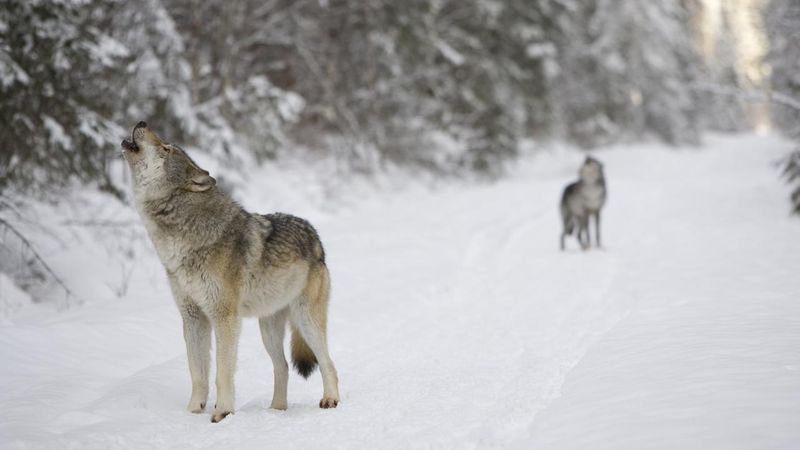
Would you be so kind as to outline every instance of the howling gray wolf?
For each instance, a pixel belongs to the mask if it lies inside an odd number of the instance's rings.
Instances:
[[[565,189],[561,198],[560,209],[563,222],[563,231],[560,238],[560,249],[565,250],[565,238],[577,230],[577,237],[582,249],[587,250],[591,244],[589,229],[590,215],[595,218],[596,240],[597,246],[601,247],[600,226],[600,213],[606,199],[607,193],[602,164],[597,160],[588,156],[579,171],[579,180],[568,185]]]
[[[215,179],[202,169],[179,147],[162,141],[144,122],[138,122],[130,138],[122,141],[123,153],[132,173],[135,204],[167,274],[172,292],[182,318],[192,389],[188,410],[194,413],[204,412],[209,392],[209,374],[211,335],[213,327],[216,345],[216,379],[217,397],[211,421],[218,422],[234,411],[234,378],[238,341],[243,317],[258,317],[264,346],[274,366],[274,389],[271,407],[282,410],[287,408],[288,369],[283,344],[287,320],[292,327],[291,352],[294,367],[306,378],[319,362],[323,383],[323,396],[318,405],[322,408],[335,408],[339,401],[337,372],[328,352],[326,330],[330,283],[323,247],[315,229],[305,220],[286,214],[259,215],[246,212],[226,194],[216,187]]]

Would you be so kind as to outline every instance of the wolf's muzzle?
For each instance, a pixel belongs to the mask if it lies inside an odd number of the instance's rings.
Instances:
[[[122,148],[134,152],[138,152],[139,148],[135,141],[134,135],[137,129],[143,128],[147,128],[147,123],[143,121],[139,121],[134,128],[130,139],[124,139],[121,144]]]
[[[137,146],[133,140],[129,139],[124,139],[121,143],[122,148],[126,150],[134,152],[138,152],[139,150],[138,146]]]

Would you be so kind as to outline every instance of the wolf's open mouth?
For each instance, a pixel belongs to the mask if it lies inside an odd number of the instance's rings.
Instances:
[[[132,139],[124,139],[121,144],[122,148],[134,152],[138,152],[139,148],[136,144]]]

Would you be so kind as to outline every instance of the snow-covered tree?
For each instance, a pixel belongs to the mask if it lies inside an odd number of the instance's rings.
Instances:
[[[690,29],[689,10],[682,0],[643,2],[633,0],[595,0],[574,3],[560,48],[559,66],[563,74],[554,87],[564,102],[561,120],[565,122],[568,136],[584,146],[591,146],[621,139],[641,139],[651,134],[672,144],[697,142],[699,134],[695,96],[690,86],[696,75],[697,59]]]
[[[240,148],[258,157],[276,157],[296,146],[334,151],[351,165],[370,170],[384,161],[454,172],[477,171],[496,174],[505,161],[515,156],[520,138],[563,138],[587,147],[618,141],[655,137],[673,143],[696,142],[711,101],[700,102],[693,86],[703,67],[697,55],[693,20],[700,12],[697,0],[638,1],[634,0],[429,0],[352,2],[345,0],[242,0],[168,0],[65,2],[53,0],[10,0],[0,11],[0,88],[4,97],[0,115],[9,126],[0,131],[0,144],[10,149],[2,154],[0,186],[12,183],[46,185],[46,180],[63,180],[68,173],[86,180],[104,180],[105,162],[130,124],[146,118],[172,138],[218,155],[241,155]],[[729,70],[732,49],[720,45],[715,79],[733,84],[737,75]],[[721,120],[712,127],[733,130],[736,120]],[[711,109],[731,111],[725,104]]]
[[[246,148],[258,157],[274,157],[289,145],[287,131],[305,105],[302,97],[285,88],[291,87],[293,43],[291,39],[289,12],[300,6],[287,1],[266,2],[253,0],[231,2],[216,0],[207,1],[189,0],[165,0],[164,4],[172,19],[185,47],[186,72],[191,80],[188,88],[187,103],[196,105],[194,126],[190,128],[191,137],[209,151],[225,154],[234,146]]]
[[[516,154],[517,140],[531,130],[548,128],[547,96],[545,70],[546,59],[553,57],[554,47],[548,36],[548,27],[557,2],[540,2],[536,6],[522,1],[499,2],[481,1],[437,1],[423,0],[401,3],[386,0],[363,3],[339,2],[297,2],[291,13],[295,50],[299,58],[289,65],[294,68],[293,88],[309,102],[296,129],[313,134],[341,133],[356,141],[367,141],[386,159],[408,164],[492,171],[498,167],[498,161]],[[435,153],[436,147],[428,138],[441,132],[464,145],[444,157]]]
[[[736,3],[718,3],[714,9],[706,2],[698,2],[692,11],[698,22],[695,32],[700,38],[704,53],[700,69],[703,77],[697,82],[699,102],[704,128],[726,132],[742,131],[752,125],[748,116],[748,105],[743,92],[754,88],[743,72],[740,61],[740,47],[742,37],[738,35],[733,20]]]
[[[796,141],[800,141],[800,2],[793,0],[773,0],[768,4],[766,20],[770,43],[769,60],[771,67],[771,87],[776,100],[773,104],[773,121],[779,128]],[[800,215],[800,148],[786,159],[784,170],[789,182],[794,185],[791,197],[794,212]]]
[[[113,189],[106,172],[107,161],[117,143],[118,128],[109,118],[121,106],[114,94],[124,83],[123,71],[129,52],[103,28],[104,11],[109,5],[109,1],[97,1],[88,3],[45,0],[8,0],[0,4],[0,120],[0,192],[12,185],[21,189],[41,191],[62,185],[73,176],[86,181],[97,181],[102,188]]]
[[[198,128],[196,113],[191,95],[192,79],[183,38],[178,32],[174,21],[160,0],[143,0],[135,2],[115,0],[105,12],[103,27],[118,41],[124,45],[129,56],[125,62],[125,81],[115,95],[119,100],[118,108],[114,112],[114,119],[128,127],[140,120],[147,119],[154,123],[162,133],[182,141],[191,138]]]
[[[768,5],[766,19],[770,48],[768,59],[771,69],[771,88],[776,95],[796,100],[800,105],[800,2],[793,0],[771,0]],[[773,121],[782,130],[795,138],[800,139],[800,109],[786,101],[775,101],[773,112]]]

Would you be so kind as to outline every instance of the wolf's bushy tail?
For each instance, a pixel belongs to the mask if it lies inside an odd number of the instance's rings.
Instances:
[[[311,319],[314,327],[318,328],[325,340],[327,324],[327,311],[330,292],[330,282],[328,270],[324,263],[320,261],[316,266],[311,269],[306,287],[303,293],[307,301]],[[300,375],[306,378],[314,371],[318,364],[317,358],[294,323],[292,323],[291,352],[292,361],[295,368]]]
[[[294,366],[298,373],[305,378],[308,378],[315,369],[318,363],[316,357],[294,324],[292,324],[291,327],[292,334],[291,339],[291,358]]]

